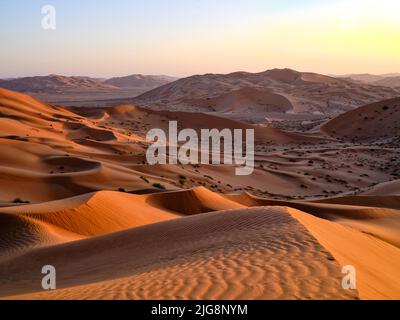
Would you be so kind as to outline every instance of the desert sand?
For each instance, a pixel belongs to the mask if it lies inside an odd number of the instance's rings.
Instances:
[[[399,88],[360,82],[345,78],[336,78],[325,75],[288,69],[273,69],[258,73],[238,72],[227,74],[213,74],[197,75],[175,81],[149,91],[131,100],[134,103],[144,105],[155,110],[193,111],[204,112],[215,112],[227,118],[264,125],[285,126],[284,122],[276,120],[289,120],[296,124],[297,128],[305,129],[307,126],[302,122],[311,120],[316,122],[329,120],[345,112],[367,104],[399,96]]]
[[[177,78],[166,76],[157,76],[137,74],[121,77],[116,77],[108,79],[104,78],[95,78],[84,76],[68,76],[52,74],[45,76],[40,76],[5,79],[0,79],[0,87],[11,90],[28,94],[39,99],[59,104],[76,106],[82,104],[86,106],[87,104],[97,105],[101,104],[105,100],[117,100],[132,98],[147,91],[176,80]]]
[[[190,104],[197,106],[192,110],[165,110],[156,104],[151,108],[129,104],[106,107],[64,107],[45,103],[23,94],[0,88],[0,299],[400,299],[400,178],[399,135],[400,103],[395,99],[370,104],[312,126],[309,130],[288,130],[243,120],[233,113],[277,112],[283,114],[300,111],[298,101],[284,94],[290,85],[307,87],[311,84],[333,88],[344,83],[340,80],[314,74],[272,70],[265,75],[267,82],[281,83],[281,90],[267,91],[261,87],[246,89],[238,87],[220,90],[214,97],[192,94]],[[147,165],[145,134],[152,128],[167,128],[170,120],[178,121],[181,128],[220,128],[256,129],[256,169],[249,177],[235,177],[234,166],[212,165]],[[44,291],[41,287],[41,267],[53,264],[57,270],[57,291]],[[342,266],[353,265],[357,271],[357,290],[342,289]],[[189,78],[156,89],[155,100],[159,91],[170,90],[180,107],[189,103],[176,87],[183,81],[185,86],[195,79]],[[242,78],[244,73],[234,73],[228,79]],[[310,119],[317,108],[315,104],[308,112]],[[197,110],[208,107],[211,102],[215,111]],[[149,99],[149,93],[137,100]],[[365,97],[367,105],[374,97]],[[371,127],[383,128],[375,133]],[[362,100],[359,92],[354,99]],[[255,109],[246,109],[251,103]]]

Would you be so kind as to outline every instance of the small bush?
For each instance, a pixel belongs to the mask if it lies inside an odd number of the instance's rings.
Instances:
[[[142,176],[139,178],[148,183],[149,183],[149,181],[146,177]]]
[[[19,198],[17,198],[13,200],[13,203],[24,204],[28,204],[31,202],[29,201],[25,201]]]
[[[161,185],[163,184],[158,183],[154,183],[153,186],[153,187],[164,190],[166,189],[165,186]]]

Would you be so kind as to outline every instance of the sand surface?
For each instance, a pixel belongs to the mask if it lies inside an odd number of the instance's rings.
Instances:
[[[9,90],[0,90],[0,299],[400,299],[400,173],[399,142],[396,135],[399,116],[397,99],[366,106],[325,123],[319,131],[297,132],[262,126],[214,114],[146,109],[135,105],[89,108],[69,108],[48,104]],[[145,163],[146,133],[151,128],[168,128],[168,120],[177,120],[181,128],[242,128],[254,128],[256,133],[256,166],[253,174],[246,177],[234,176],[235,166],[207,165],[164,165],[150,166]],[[289,110],[296,107],[282,95],[253,88],[221,94],[214,99],[220,111],[225,113],[227,104],[241,111],[248,101],[259,101],[257,108],[272,108],[275,103]],[[337,85],[336,79],[316,75],[272,71],[265,75],[271,81],[305,86],[314,84]],[[359,112],[375,114],[372,124],[385,123],[384,130],[375,135],[350,126],[347,122],[360,124]],[[41,287],[41,267],[53,264],[57,270],[57,291],[44,291]],[[342,289],[342,266],[353,265],[357,271],[357,290]],[[201,97],[194,97],[196,103],[204,103]],[[232,79],[243,75],[231,74]]]
[[[16,231],[0,238],[2,246],[0,265],[1,283],[0,296],[6,299],[248,299],[398,299],[400,254],[400,243],[390,238],[399,234],[400,224],[391,223],[391,228],[385,228],[381,221],[385,219],[398,219],[399,210],[374,207],[374,215],[365,207],[331,204],[335,210],[331,211],[321,204],[305,204],[304,211],[297,210],[295,203],[262,206],[264,200],[246,195],[224,197],[202,188],[192,190],[148,195],[132,195],[114,192],[102,192],[56,202],[1,209],[0,217],[6,228]],[[40,288],[40,267],[47,264],[57,266],[58,290],[45,292]],[[358,290],[344,290],[341,286],[341,267],[352,264],[357,268]],[[312,213],[320,205],[318,217]],[[255,201],[244,205],[245,199]],[[230,209],[216,211],[222,207]],[[372,227],[366,232],[367,224]],[[67,209],[61,210],[63,204]]]

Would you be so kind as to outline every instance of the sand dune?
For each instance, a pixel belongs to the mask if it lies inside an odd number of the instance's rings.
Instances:
[[[277,128],[259,126],[212,114],[154,110],[126,104],[108,108],[67,108],[46,104],[22,94],[0,89],[0,225],[0,299],[334,299],[398,299],[400,294],[399,274],[400,266],[400,205],[397,173],[398,149],[395,139],[385,141],[385,133],[393,139],[397,109],[390,109],[393,115],[384,117],[385,127],[378,143],[365,137],[363,144],[352,144],[317,132],[309,133],[288,132]],[[255,171],[251,176],[235,177],[235,166],[211,165],[147,165],[145,134],[151,128],[167,129],[170,120],[178,121],[180,128],[256,129]],[[314,85],[334,85],[336,80],[313,74],[300,74],[286,70],[262,75],[270,81],[304,86],[312,90]],[[41,266],[51,264],[57,268],[57,291],[41,290]],[[358,290],[344,290],[341,285],[343,265],[352,264],[357,268]],[[251,89],[242,96],[256,100],[259,92]],[[241,79],[249,74],[238,73],[229,75],[229,79]],[[349,134],[354,130],[348,122],[341,130]],[[268,93],[265,98],[282,99]],[[198,82],[197,77],[182,82]],[[340,124],[334,120],[326,126]]]
[[[382,86],[392,87],[396,88],[400,88],[400,76],[394,76],[392,77],[386,77],[375,82],[374,84]]]
[[[365,191],[365,195],[400,195],[400,180],[395,180],[393,181],[387,182],[379,184],[370,190],[366,192]]]
[[[398,212],[378,209],[371,215],[366,208],[337,204],[329,206],[315,203],[302,203],[304,211],[295,210],[300,204],[276,202],[264,207],[269,201],[247,195],[222,196],[201,188],[195,190],[144,195],[131,195],[123,193],[102,192],[38,205],[30,205],[0,209],[0,219],[7,221],[2,228],[9,229],[10,224],[24,227],[17,230],[23,233],[30,242],[19,237],[2,236],[0,272],[18,278],[18,285],[2,276],[0,295],[4,298],[31,299],[138,299],[211,299],[215,298],[230,299],[353,299],[359,297],[365,299],[398,298],[398,279],[396,275],[400,261],[400,247],[377,236],[379,232],[366,234],[357,224],[367,221],[378,230],[380,219],[398,217]],[[44,293],[38,288],[40,275],[34,272],[43,264],[57,265],[59,277],[59,290]],[[355,265],[358,272],[359,290],[355,291],[343,290],[340,285],[341,267],[347,264]],[[380,228],[386,232],[390,233],[390,228]],[[339,214],[343,211],[348,211],[347,215]]]
[[[96,101],[111,100],[125,99],[132,98],[147,91],[176,80],[177,78],[165,76],[158,76],[137,74],[123,77],[116,77],[108,79],[97,78],[56,75],[41,76],[7,79],[0,79],[0,86],[7,89],[30,94],[40,99],[50,102],[65,105],[84,105],[92,101]]]
[[[102,190],[114,190],[138,191],[161,185],[169,190],[202,186],[221,192],[246,191],[276,197],[323,197],[370,187],[374,183],[388,182],[396,167],[387,165],[395,156],[394,152],[366,149],[347,148],[343,153],[343,146],[322,147],[333,140],[317,133],[313,134],[295,133],[267,127],[257,126],[208,114],[183,112],[147,110],[133,105],[122,105],[110,108],[63,108],[42,103],[27,96],[2,89],[1,94],[0,142],[4,151],[0,161],[0,183],[7,183],[8,188],[0,191],[0,206],[8,205],[19,199],[33,203],[65,198]],[[239,179],[233,174],[234,166],[159,166],[146,168],[145,161],[146,142],[145,135],[152,128],[168,129],[168,121],[177,120],[180,128],[191,128],[197,130],[204,128],[254,129],[256,138],[256,167],[253,176]],[[361,162],[388,167],[380,173]],[[344,172],[343,163],[349,164],[345,171],[351,171],[351,175]],[[27,188],[19,188],[22,180]]]
[[[237,90],[231,92],[217,97],[209,98],[184,100],[186,103],[199,108],[204,108],[205,111],[232,112],[256,112],[259,114],[265,114],[268,112],[285,112],[294,109],[290,101],[282,95],[276,94],[268,90],[264,91],[249,87]]]
[[[377,75],[365,73],[363,74],[350,74],[339,76],[336,77],[341,78],[347,78],[352,79],[356,81],[359,81],[367,83],[373,83],[382,79],[385,78],[385,75]]]
[[[88,77],[70,77],[59,75],[49,75],[47,76],[43,76],[19,78],[8,80],[4,80],[0,81],[0,86],[4,88],[21,92],[38,93],[53,93],[73,89],[118,89],[114,86]]]
[[[160,76],[154,75],[146,75],[137,74],[128,76],[120,77],[116,77],[105,80],[103,83],[106,84],[121,88],[139,88],[143,87],[148,89],[148,90],[153,88],[158,87],[167,83],[177,80],[177,78],[166,76],[158,75]]]
[[[34,248],[82,239],[83,237],[79,235],[61,228],[24,216],[4,213],[0,213],[0,227],[1,231],[0,240],[0,263],[22,254]]]
[[[146,205],[146,198],[142,196],[131,195],[115,192],[104,192],[106,191],[89,195],[79,196],[74,198],[41,204],[20,206],[0,209],[0,213],[15,214],[21,217],[26,217],[49,224],[56,226],[70,232],[78,234],[82,236],[97,236],[116,231],[129,228],[174,218],[178,216],[163,210],[158,210],[156,206]],[[134,215],[135,211],[141,214]]]
[[[378,195],[371,196],[365,195],[351,196],[347,196],[314,201],[316,202],[336,204],[361,206],[370,207],[387,208],[396,209],[400,208],[400,197],[398,196],[389,195],[389,194],[391,193],[387,193],[388,195]]]
[[[222,113],[225,117],[253,123],[266,124],[265,117],[272,119],[283,117],[295,121],[297,116],[302,116],[309,121],[317,117],[318,120],[325,119],[373,102],[398,96],[398,92],[395,88],[380,87],[308,72],[300,72],[289,69],[274,69],[259,73],[237,72],[229,74],[212,74],[198,75],[178,80],[147,92],[133,99],[133,103],[150,107],[156,110],[167,110],[201,112],[205,111]]]
[[[194,215],[196,214],[229,209],[235,209],[242,208],[243,206],[222,196],[212,192],[204,188],[196,188],[191,190],[173,192],[165,193],[161,193],[145,196],[147,203],[160,208],[187,215]]]
[[[358,291],[361,299],[399,299],[399,288],[400,284],[397,272],[400,261],[400,251],[398,246],[396,247],[385,242],[370,236],[366,232],[361,233],[355,229],[346,227],[336,223],[331,222],[298,212],[292,212],[293,216],[300,220],[324,247],[329,250],[341,265],[351,265],[355,267],[357,271]]]
[[[361,232],[368,234],[400,248],[400,235],[399,231],[400,223],[400,205],[398,197],[362,197],[364,196],[338,198],[316,201],[311,201],[307,202],[270,200],[252,196],[248,194],[242,195],[232,195],[227,197],[232,200],[251,207],[264,206],[285,206],[297,209],[319,218],[335,222],[342,225],[349,226]]]
[[[356,80],[356,81],[360,81],[372,84],[379,86],[384,86],[398,88],[400,87],[400,74],[398,73],[391,73],[389,74],[378,75],[364,74],[359,74],[343,76],[344,77],[350,78]]]
[[[356,292],[342,290],[340,286],[340,267],[301,224],[291,217],[286,209],[276,209],[260,208],[204,214],[115,233],[104,237],[74,242],[49,248],[38,249],[6,263],[1,266],[0,272],[4,273],[4,268],[22,276],[17,287],[9,290],[10,282],[3,279],[0,294],[4,296],[4,291],[11,293],[19,298],[61,298],[65,299],[88,298],[108,298],[125,299],[140,298],[149,299],[182,298],[201,299],[210,298],[303,299],[342,298],[350,299],[358,297]],[[31,266],[30,270],[34,270],[47,261],[56,265],[61,276],[59,281],[61,290],[48,293],[39,293],[34,284],[29,285],[25,279],[37,279],[36,273],[26,270],[25,266]],[[70,258],[65,262],[65,254]],[[85,272],[90,267],[91,273]]]
[[[400,125],[400,98],[395,98],[364,106],[341,115],[327,123],[322,128],[323,131],[330,135],[341,139],[358,141],[386,139],[399,139]]]

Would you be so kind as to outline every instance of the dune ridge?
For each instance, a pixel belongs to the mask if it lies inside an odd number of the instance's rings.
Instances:
[[[371,216],[366,207],[332,204],[329,208],[320,203],[303,203],[303,211],[296,209],[296,203],[265,200],[245,194],[229,196],[218,195],[204,188],[197,188],[192,190],[144,195],[134,195],[112,192],[102,192],[43,204],[4,208],[0,209],[0,220],[12,216],[19,219],[30,219],[39,234],[44,232],[39,226],[47,228],[51,226],[78,237],[60,240],[63,233],[58,234],[58,241],[46,242],[11,256],[0,263],[0,273],[8,272],[21,277],[21,286],[7,295],[10,283],[2,282],[2,298],[32,299],[106,299],[111,297],[119,299],[162,299],[166,298],[183,299],[225,298],[290,299],[347,299],[360,297],[364,299],[397,298],[395,269],[399,264],[400,248],[380,238],[377,234],[368,234],[343,220],[336,212],[347,211],[346,218],[350,221],[374,221],[388,215],[387,209],[376,207],[375,216]],[[40,277],[32,272],[28,275],[21,271],[25,265],[39,265],[45,261],[59,266],[61,273],[69,271],[69,277],[60,279],[61,288],[53,292],[42,292],[33,285],[28,285],[24,279]],[[341,267],[346,263],[355,265],[359,271],[360,293],[342,290],[340,286]],[[11,247],[18,239],[7,238],[1,240]],[[88,264],[93,265],[93,272],[89,275],[83,271]],[[228,269],[223,274],[215,268],[214,263]],[[346,241],[355,242],[354,246],[345,245]],[[240,281],[242,275],[246,278],[246,285]],[[275,282],[274,278],[283,278],[284,282]],[[115,272],[110,271],[113,266],[119,269]],[[392,217],[399,214],[391,210]],[[283,272],[274,275],[275,269]],[[179,276],[186,269],[184,278]],[[372,284],[379,280],[379,287]],[[67,254],[69,262],[64,261]],[[355,257],[353,250],[358,250]],[[314,275],[319,281],[315,283]]]
[[[152,299],[178,298],[189,299],[225,298],[232,299],[249,298],[264,299],[357,298],[356,292],[341,291],[339,266],[302,225],[292,218],[284,208],[268,209],[268,208],[233,210],[197,215],[119,232],[104,236],[52,247],[38,249],[8,262],[0,267],[0,273],[4,272],[4,267],[18,274],[24,265],[31,265],[35,271],[44,261],[50,261],[57,266],[60,274],[69,273],[67,277],[60,279],[61,290],[47,293],[35,292],[35,285],[25,285],[10,290],[20,299],[36,297],[41,299],[56,298],[72,299],[79,298],[108,298],[127,299],[137,298]],[[0,293],[9,288],[6,280],[1,286]],[[92,273],[83,272],[89,263],[91,267]],[[22,276],[35,279],[35,273]],[[288,255],[293,256],[293,260],[283,259]],[[65,265],[65,253],[70,258]],[[27,292],[28,296],[20,295],[22,290]],[[79,284],[80,280],[87,285]]]

